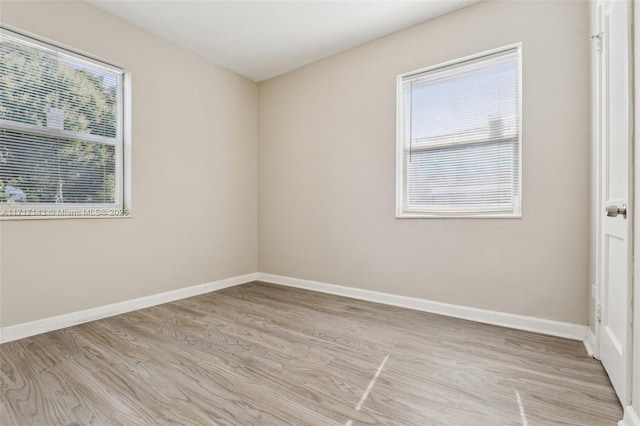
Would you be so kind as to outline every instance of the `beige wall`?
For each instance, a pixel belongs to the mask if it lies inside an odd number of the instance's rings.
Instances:
[[[483,2],[383,38],[259,84],[259,271],[264,272],[543,318],[586,324],[588,303],[590,110],[589,105],[589,27],[588,2]],[[516,42],[523,42],[523,219],[395,219],[395,75]]]
[[[2,22],[110,60],[127,68],[133,76],[133,219],[51,220],[0,221],[1,326],[8,326],[257,271],[257,87],[254,83],[139,29],[84,2],[3,2],[0,7]]]

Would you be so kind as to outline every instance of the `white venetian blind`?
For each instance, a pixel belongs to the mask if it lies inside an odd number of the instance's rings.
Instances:
[[[3,30],[0,34],[0,208],[40,205],[49,206],[122,206],[122,127],[123,71],[106,64]]]
[[[401,134],[402,193],[401,214],[470,215],[520,215],[519,48],[514,48],[402,77],[401,84],[402,95],[400,120]]]

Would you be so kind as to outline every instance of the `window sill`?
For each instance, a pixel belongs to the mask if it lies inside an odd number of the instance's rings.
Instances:
[[[0,216],[0,222],[7,221],[41,220],[71,219],[117,219],[132,218],[132,215],[122,215],[120,216],[3,216],[5,217]]]
[[[78,215],[37,215],[33,214],[29,215],[22,215],[0,212],[0,222],[5,221],[41,220],[70,219],[115,219],[132,218],[132,214],[129,212],[126,214],[110,214]]]
[[[417,213],[414,214],[410,213],[405,213],[401,214],[396,214],[396,219],[522,219],[522,214],[457,214],[459,215],[451,214],[439,214]]]

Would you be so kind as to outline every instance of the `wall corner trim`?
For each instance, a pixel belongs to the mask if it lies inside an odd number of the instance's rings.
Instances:
[[[108,317],[154,306],[234,286],[257,280],[257,273],[251,273],[179,289],[116,303],[42,319],[30,322],[0,328],[0,343],[4,343],[80,324]]]
[[[263,273],[258,273],[256,278],[260,281],[358,299],[391,305],[478,322],[566,338],[574,340],[584,341],[587,335],[588,326],[540,318],[512,314],[433,301],[429,300],[391,294],[301,279]]]
[[[618,426],[640,426],[640,417],[635,410],[633,406],[629,405],[624,408],[624,417],[618,424]]]

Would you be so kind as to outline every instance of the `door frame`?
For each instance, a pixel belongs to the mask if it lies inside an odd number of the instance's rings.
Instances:
[[[591,41],[590,52],[591,86],[591,167],[592,174],[591,179],[591,222],[590,236],[591,242],[590,265],[590,308],[589,323],[591,335],[587,337],[587,348],[595,359],[600,359],[600,328],[598,323],[600,316],[601,293],[600,279],[601,239],[600,234],[602,217],[599,213],[602,198],[601,181],[602,162],[601,155],[601,133],[602,129],[601,122],[601,72],[599,64],[600,22],[600,16],[598,6],[599,0],[590,0],[590,27]]]
[[[631,352],[632,358],[631,373],[631,405],[624,407],[624,419],[620,422],[620,426],[640,425],[640,279],[634,278],[632,288],[632,347]],[[634,83],[632,92],[633,118],[633,150],[634,165],[640,163],[640,33],[640,0],[633,0],[631,7],[632,26],[631,31],[633,73]],[[638,226],[640,218],[640,173],[634,173],[634,225],[633,233],[634,239],[634,254],[639,254],[633,256],[633,277],[640,277],[640,226]],[[639,63],[636,63],[635,58],[638,58]]]

